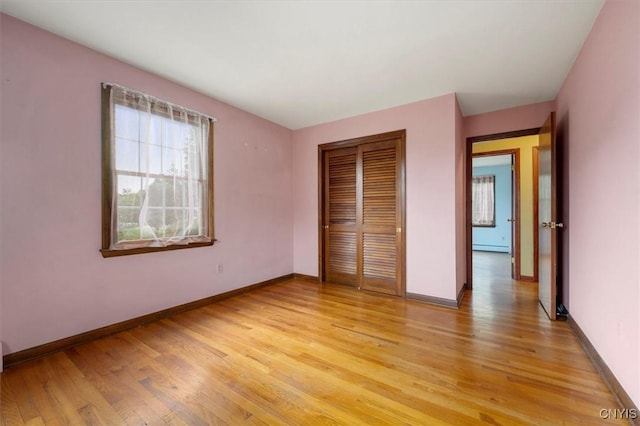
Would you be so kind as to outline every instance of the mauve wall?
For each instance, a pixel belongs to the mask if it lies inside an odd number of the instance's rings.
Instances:
[[[291,131],[146,72],[140,70],[2,14],[2,119],[0,178],[0,198],[2,202],[0,233],[4,248],[0,257],[2,284],[2,348],[6,354],[292,272],[292,165]],[[101,242],[101,170],[100,85],[102,81],[115,82],[215,116],[215,218],[216,236],[220,242],[210,247],[105,259],[99,253]],[[216,274],[218,263],[224,263],[224,273]]]
[[[640,3],[635,0],[609,0],[605,4],[557,98],[559,132],[565,143],[564,186],[567,195],[563,220],[566,226],[564,235],[569,267],[563,274],[568,283],[569,311],[636,405],[640,405],[640,272],[640,175],[639,171],[640,117],[640,28]]]
[[[464,136],[464,120],[456,97],[455,108],[455,173],[456,179],[455,183],[456,203],[455,211],[456,217],[456,227],[455,231],[456,241],[456,290],[458,295],[461,292],[467,280],[466,243],[466,165],[466,142]]]
[[[455,95],[451,94],[436,98],[307,128],[294,131],[293,136],[294,248],[294,272],[318,276],[318,145],[326,143],[402,129],[406,129],[406,180],[407,202],[406,242],[407,264],[407,292],[455,300],[457,287],[456,240],[456,152]]]
[[[464,117],[464,135],[465,139],[469,137],[487,135],[498,133],[541,127],[550,112],[555,110],[555,101],[549,101],[487,113]]]

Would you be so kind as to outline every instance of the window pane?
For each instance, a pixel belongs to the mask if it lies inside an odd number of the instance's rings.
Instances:
[[[150,183],[148,187],[148,207],[164,207],[164,193],[166,182],[162,179],[150,179],[149,181]]]
[[[116,138],[116,169],[124,171],[139,171],[139,146],[138,142],[133,141],[126,139]]]
[[[129,108],[119,105],[115,105],[115,137],[126,138],[134,140],[138,140],[139,135],[138,118],[138,111],[134,109]]]
[[[188,139],[185,131],[187,126],[186,124],[176,121],[168,119],[163,119],[163,128],[164,146],[173,148],[181,150],[185,147]]]
[[[159,145],[145,144],[141,144],[141,155],[142,159],[141,164],[141,172],[143,173],[160,174],[162,170],[162,149]]]
[[[159,116],[151,114],[146,111],[140,111],[139,117],[140,133],[139,140],[144,143],[149,143],[159,145],[161,145],[162,137],[161,119]]]
[[[139,207],[123,206],[118,206],[118,241],[129,240],[135,240],[140,239],[140,232],[139,221],[140,209]]]
[[[189,222],[186,226],[190,226],[188,233],[188,235],[199,235],[201,232],[202,223],[201,220],[200,211],[195,209],[190,210]]]
[[[171,179],[170,183],[167,184],[166,199],[166,205],[169,207],[184,207],[187,203],[186,199],[185,194],[186,181],[182,179]]]
[[[132,240],[136,240],[140,239],[140,230],[139,226],[140,206],[143,194],[141,178],[137,177],[117,175],[117,225],[118,229],[117,236],[118,241]]]
[[[202,169],[201,164],[201,159],[199,155],[198,155],[196,151],[191,150],[185,153],[185,168],[191,175],[195,179],[202,179],[204,178]]]
[[[158,237],[162,237],[162,230],[164,226],[164,209],[155,207],[149,207],[147,213],[146,219],[146,223],[153,231]],[[147,238],[151,238],[154,236],[151,234],[145,235],[142,236]]]
[[[175,176],[183,176],[183,164],[184,158],[181,151],[176,149],[168,148],[162,148],[162,158],[163,168],[162,173],[166,175]]]
[[[177,208],[166,209],[166,236],[171,237],[184,234],[184,216],[183,209]]]
[[[139,202],[135,203],[127,200],[139,199],[142,193],[143,186],[142,185],[142,178],[134,176],[130,176],[119,174],[116,176],[117,182],[118,204],[127,205],[139,205]],[[127,198],[122,196],[127,195]]]
[[[202,209],[199,210],[203,213],[206,213],[206,207],[204,206],[206,198],[206,193],[205,195],[206,188],[204,182],[199,182],[197,186],[197,195],[199,203],[202,205]]]

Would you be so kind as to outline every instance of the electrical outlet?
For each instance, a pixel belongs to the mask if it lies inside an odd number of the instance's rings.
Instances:
[[[220,273],[218,274],[223,273],[223,264],[221,263],[217,265],[217,272]]]

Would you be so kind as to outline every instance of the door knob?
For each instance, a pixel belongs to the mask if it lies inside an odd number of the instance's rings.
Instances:
[[[511,223],[516,221],[514,220],[516,219],[509,218],[508,217],[507,222]]]
[[[564,227],[563,223],[558,223],[551,221],[553,222],[542,222],[541,225],[544,228],[548,228],[553,229],[558,228],[562,228]]]

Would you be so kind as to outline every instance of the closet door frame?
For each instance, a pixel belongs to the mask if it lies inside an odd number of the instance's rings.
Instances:
[[[398,140],[397,150],[399,163],[398,168],[400,204],[397,209],[396,214],[400,223],[398,237],[397,264],[400,293],[400,297],[406,297],[406,168],[405,164],[406,140],[406,129],[394,131],[322,144],[318,146],[318,280],[324,282],[326,277],[325,264],[325,199],[324,195],[325,187],[325,152],[338,149],[391,140]]]

